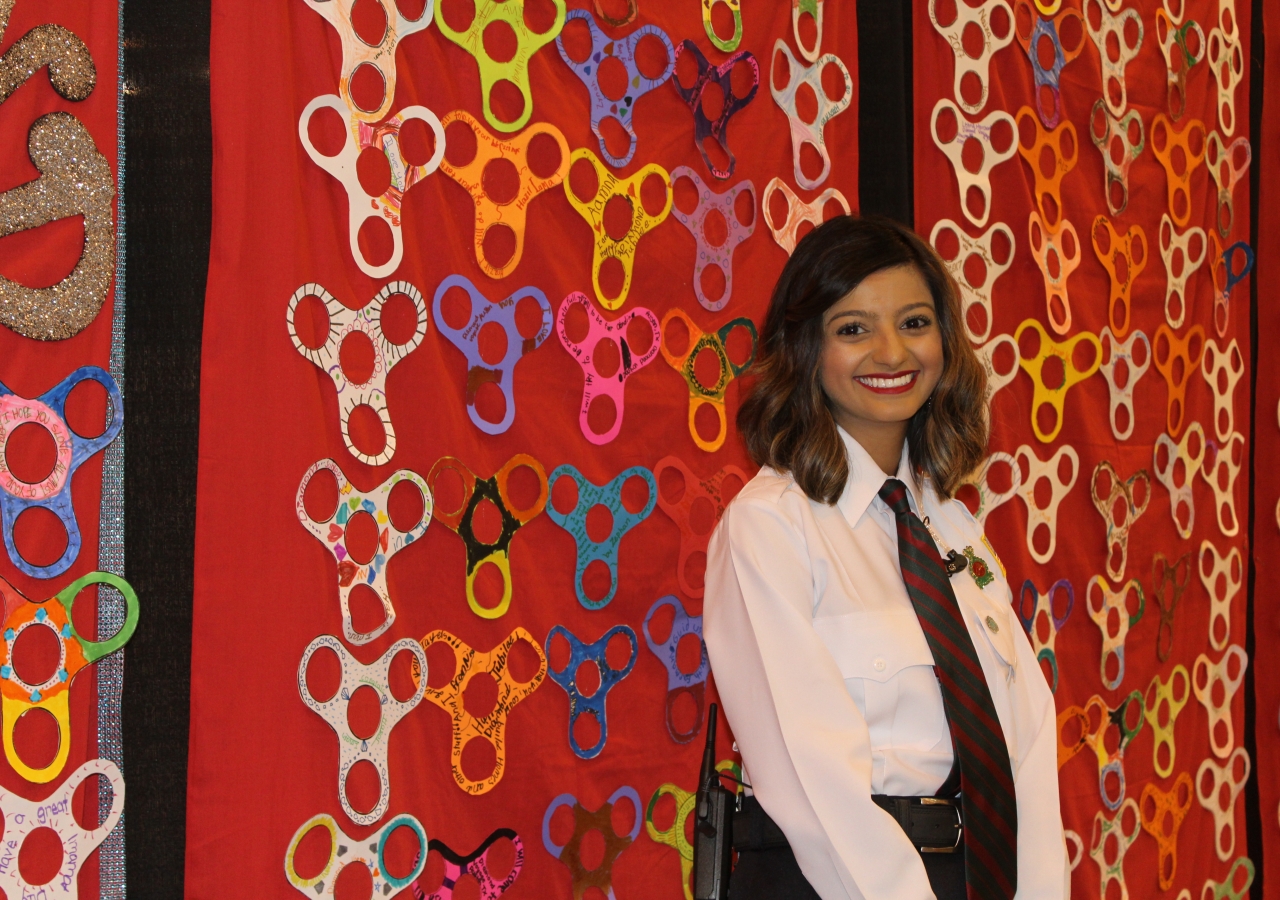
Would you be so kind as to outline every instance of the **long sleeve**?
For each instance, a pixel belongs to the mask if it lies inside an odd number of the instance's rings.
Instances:
[[[801,526],[787,515],[776,488],[771,496],[745,490],[727,510],[709,545],[704,614],[704,636],[721,698],[759,801],[788,838],[803,873],[823,900],[924,900],[933,896],[920,856],[894,820],[871,801],[871,757],[868,725],[848,692],[841,671],[812,624],[815,575]]]

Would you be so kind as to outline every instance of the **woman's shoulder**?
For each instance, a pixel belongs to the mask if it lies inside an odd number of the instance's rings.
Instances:
[[[731,528],[750,525],[763,519],[788,521],[797,526],[809,501],[790,474],[765,466],[742,488],[727,506],[722,521],[732,521]]]

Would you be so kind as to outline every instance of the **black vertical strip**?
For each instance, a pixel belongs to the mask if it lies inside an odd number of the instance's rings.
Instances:
[[[1250,279],[1250,395],[1248,528],[1249,542],[1245,649],[1250,663],[1245,674],[1245,705],[1244,746],[1253,763],[1252,774],[1245,789],[1246,835],[1248,854],[1255,866],[1255,878],[1251,888],[1251,897],[1263,897],[1264,867],[1262,848],[1263,833],[1258,779],[1259,761],[1256,736],[1257,706],[1255,684],[1256,662],[1256,639],[1254,625],[1256,576],[1253,551],[1256,513],[1253,490],[1256,458],[1257,398],[1257,362],[1259,350],[1258,313],[1258,286],[1262,259],[1256,258],[1253,275]],[[1249,77],[1250,99],[1250,134],[1254,163],[1249,169],[1250,242],[1256,253],[1258,246],[1258,219],[1262,161],[1271,149],[1263,146],[1261,127],[1265,78],[1265,45],[1263,0],[1251,0],[1251,40]]]
[[[179,898],[183,897],[192,600],[201,333],[211,224],[211,132],[209,98],[210,0],[120,0],[124,4],[126,171],[126,255],[125,432],[128,438],[125,466],[126,576],[140,597],[141,613],[137,630],[125,651],[123,717],[127,890],[131,897]]]
[[[857,0],[859,104],[859,206],[862,213],[885,215],[908,225],[914,224],[913,191],[913,130],[912,25],[911,3],[904,0]]]

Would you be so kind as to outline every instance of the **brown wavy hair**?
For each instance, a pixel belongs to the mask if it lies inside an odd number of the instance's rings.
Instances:
[[[985,410],[986,372],[964,334],[958,288],[935,251],[911,230],[887,218],[840,216],[814,229],[798,243],[775,287],[761,335],[761,352],[750,372],[756,378],[736,418],[752,460],[790,474],[809,498],[831,504],[840,498],[848,477],[847,454],[820,382],[819,365],[824,340],[823,319],[826,311],[873,273],[898,266],[913,266],[923,277],[933,298],[944,350],[944,369],[932,397],[907,423],[911,467],[929,476],[938,495],[948,499],[985,455],[988,433]]]

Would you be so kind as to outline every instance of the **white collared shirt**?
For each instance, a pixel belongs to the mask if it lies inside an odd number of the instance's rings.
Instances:
[[[934,897],[919,854],[895,820],[869,800],[872,794],[932,796],[951,770],[953,752],[931,652],[900,575],[895,515],[877,495],[887,478],[865,450],[841,428],[848,455],[850,477],[834,507],[809,499],[790,476],[764,467],[731,502],[709,542],[703,632],[718,690],[757,799],[789,839],[802,872],[823,900],[923,900]],[[947,549],[973,549],[994,577],[983,589],[968,569],[950,579],[987,680],[1008,747],[1014,775],[1018,817],[1018,900],[1061,900],[1069,895],[1069,873],[1059,805],[1056,757],[1056,716],[1052,697],[1029,642],[1012,610],[1010,589],[979,525],[960,501],[945,501],[913,479],[905,446],[896,477],[908,486],[912,510],[927,517]]]

